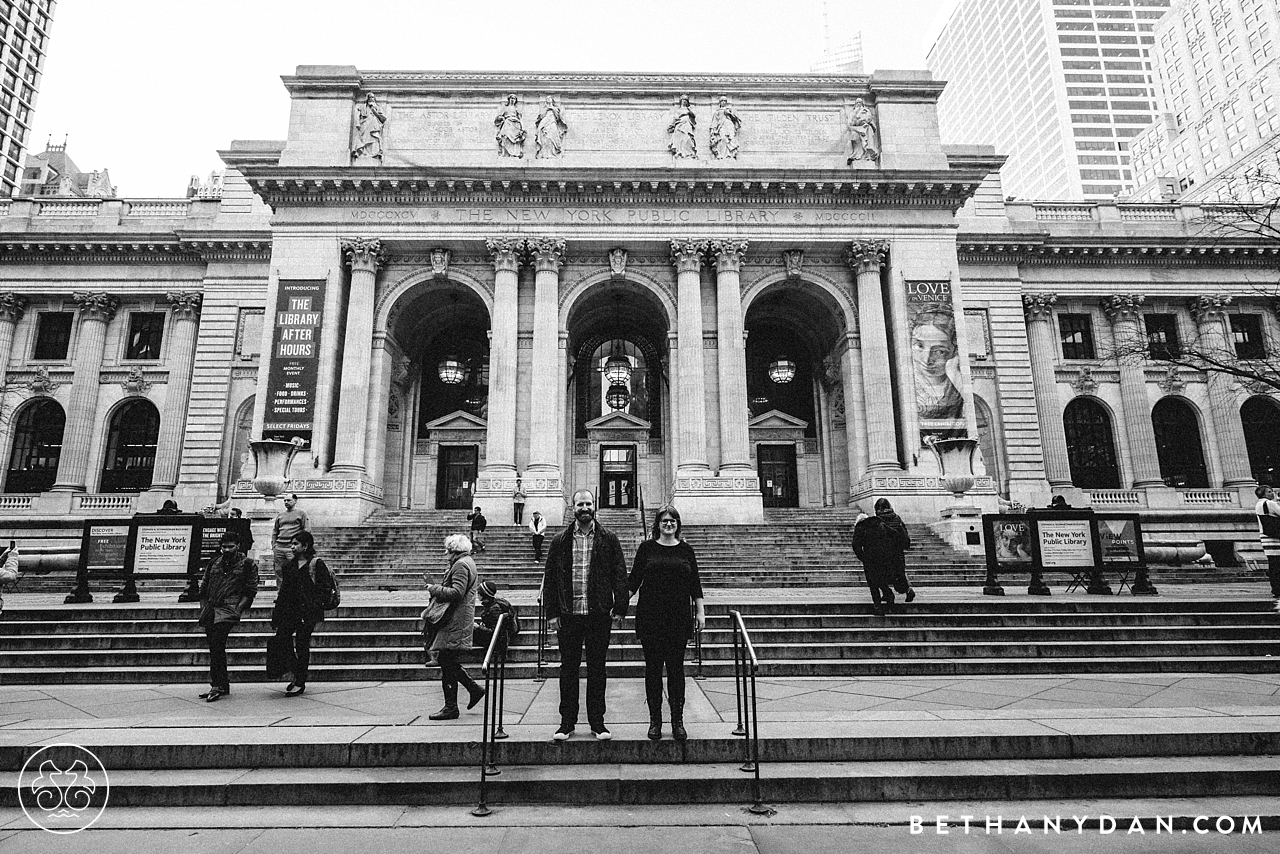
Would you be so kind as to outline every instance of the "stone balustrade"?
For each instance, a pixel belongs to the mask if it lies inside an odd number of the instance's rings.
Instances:
[[[1090,497],[1090,504],[1095,507],[1123,507],[1146,506],[1145,493],[1137,490],[1088,490],[1087,493]]]

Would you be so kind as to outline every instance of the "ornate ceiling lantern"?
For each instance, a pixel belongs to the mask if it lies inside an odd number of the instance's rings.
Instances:
[[[607,404],[612,410],[619,411],[623,410],[629,405],[631,397],[626,385],[619,383],[614,383],[608,388],[605,398]]]
[[[783,355],[781,355],[771,362],[767,369],[767,374],[772,382],[779,384],[785,384],[790,382],[794,379],[796,372],[796,363]]]
[[[615,325],[619,336],[613,341],[613,352],[606,361],[603,368],[603,372],[606,379],[612,386],[619,385],[625,385],[629,382],[632,372],[632,364],[625,354],[621,337],[621,311],[622,295],[614,296],[615,304]]]
[[[467,374],[466,366],[457,354],[448,354],[442,358],[437,367],[438,376],[441,382],[447,385],[460,385],[466,380]],[[453,322],[458,300],[457,294],[453,294],[451,305],[446,315],[446,330],[452,330]]]

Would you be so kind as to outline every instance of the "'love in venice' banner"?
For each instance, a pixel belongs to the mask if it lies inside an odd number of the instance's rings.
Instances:
[[[273,330],[267,390],[266,413],[263,428],[264,437],[288,440],[298,435],[309,439],[314,425],[320,339],[326,280],[280,280],[276,305],[272,320]]]
[[[909,345],[914,378],[915,402],[922,440],[929,436],[938,439],[967,437],[965,405],[963,395],[959,351],[950,280],[905,282],[905,296],[910,338]]]

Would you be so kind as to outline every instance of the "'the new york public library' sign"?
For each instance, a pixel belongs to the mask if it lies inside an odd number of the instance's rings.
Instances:
[[[599,225],[636,226],[656,225],[807,226],[874,222],[878,216],[867,210],[733,206],[729,207],[611,207],[566,205],[560,206],[467,207],[449,206],[366,208],[354,208],[341,212],[340,218],[349,222],[468,225]]]
[[[267,410],[263,427],[265,435],[286,438],[309,433],[313,428],[318,372],[319,349],[326,281],[322,280],[280,280],[276,306],[272,321],[273,327],[271,356],[267,390]]]

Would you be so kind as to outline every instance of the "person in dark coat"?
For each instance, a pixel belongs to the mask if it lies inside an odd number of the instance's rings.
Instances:
[[[897,593],[905,594],[905,601],[909,603],[913,601],[916,594],[906,574],[905,551],[911,547],[911,538],[905,523],[892,508],[888,499],[880,498],[875,503],[874,507],[877,515],[895,536],[897,549],[891,581]]]
[[[585,645],[587,664],[587,714],[590,727],[597,740],[608,740],[612,735],[605,725],[606,659],[612,628],[620,628],[628,610],[627,570],[618,537],[596,522],[594,496],[590,490],[579,490],[573,495],[575,523],[552,538],[546,562],[543,583],[543,602],[549,630],[557,633],[560,656],[560,726],[553,737],[559,741],[567,740],[575,730],[579,711],[579,670]]]
[[[312,532],[302,531],[294,537],[291,547],[293,557],[284,564],[282,587],[277,595],[271,618],[271,624],[279,637],[292,638],[297,663],[293,674],[294,678],[286,688],[285,695],[293,696],[304,692],[307,680],[311,637],[318,623],[323,620],[325,609],[335,585],[331,571],[322,559],[317,557]]]
[[[258,589],[258,568],[255,561],[246,557],[241,551],[241,539],[235,532],[227,531],[220,539],[220,554],[211,559],[204,572],[197,599],[202,603],[198,623],[205,630],[210,652],[210,672],[211,690],[198,696],[208,702],[213,702],[230,693],[226,651],[227,640],[231,631],[251,606]]]
[[[878,616],[885,616],[886,610],[894,607],[894,593],[891,586],[896,550],[895,536],[880,517],[860,514],[855,524],[853,535],[853,550],[864,567],[864,574],[871,593],[874,613]]]
[[[428,716],[430,720],[453,720],[461,715],[456,701],[459,682],[467,689],[469,697],[467,708],[472,709],[484,696],[487,690],[472,679],[460,663],[460,656],[472,648],[473,640],[474,603],[478,579],[477,570],[471,555],[472,543],[465,535],[455,534],[446,537],[444,543],[448,566],[440,584],[428,584],[427,589],[433,599],[451,602],[451,610],[437,631],[430,646],[430,651],[436,654],[441,668],[441,684],[445,705],[437,712]]]
[[[470,523],[471,540],[473,549],[476,553],[481,553],[485,551],[484,537],[487,526],[487,520],[478,505],[472,513],[468,514],[466,518]]]
[[[502,615],[508,615],[508,619],[504,626],[504,643],[509,643],[514,634],[515,627],[510,616],[513,612],[512,604],[507,600],[498,596],[498,584],[487,580],[479,584],[477,590],[479,600],[473,627],[473,642],[476,647],[487,650],[498,622]]]
[[[646,698],[650,716],[649,740],[660,740],[662,727],[663,668],[667,674],[667,694],[670,707],[672,737],[679,742],[688,739],[682,718],[685,696],[684,654],[695,625],[700,630],[705,627],[705,607],[696,556],[691,546],[679,537],[681,528],[680,515],[674,507],[662,507],[657,511],[650,538],[639,545],[627,583],[629,591],[640,595],[635,614],[636,632],[644,651]]]

